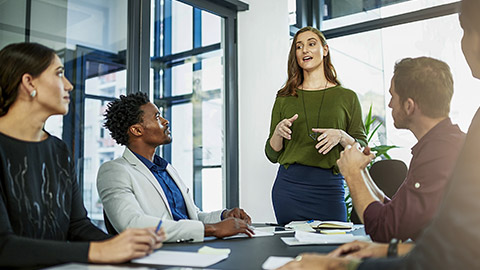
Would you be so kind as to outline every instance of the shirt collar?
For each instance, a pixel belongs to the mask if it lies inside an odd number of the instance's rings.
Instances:
[[[160,170],[165,171],[168,164],[168,162],[159,156],[155,154],[154,157],[154,162],[152,162],[146,158],[138,154],[131,150],[131,151],[148,169],[153,170]]]
[[[411,148],[411,152],[413,156],[414,155],[419,152],[425,143],[429,141],[431,137],[436,137],[438,133],[445,133],[446,129],[447,129],[453,125],[450,118],[448,117],[447,117],[432,128]]]

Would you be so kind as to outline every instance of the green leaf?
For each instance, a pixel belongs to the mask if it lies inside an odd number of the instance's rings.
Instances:
[[[383,122],[379,121],[379,123],[378,124],[370,134],[367,140],[367,142],[370,142],[373,137],[373,136],[377,131],[383,124]]]
[[[378,146],[372,147],[371,150],[376,153],[376,157],[379,157],[383,155],[385,158],[390,159],[392,158],[386,153],[391,149],[395,148],[399,148],[398,146],[392,145],[380,145]]]
[[[372,105],[370,105],[369,112],[366,117],[364,122],[365,122],[366,135],[367,134],[369,134],[371,123],[372,125]]]

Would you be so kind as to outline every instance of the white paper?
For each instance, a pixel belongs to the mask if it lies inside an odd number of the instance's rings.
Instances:
[[[296,231],[298,230],[302,231],[306,231],[315,232],[315,230],[311,227],[309,223],[311,221],[292,221],[284,226],[287,228],[292,229]]]
[[[172,251],[160,250],[155,252],[148,256],[138,259],[131,260],[134,263],[148,264],[161,265],[182,266],[195,267],[207,267],[219,262],[229,257],[225,254],[221,255],[201,254],[194,252],[188,252]]]
[[[229,255],[231,252],[232,251],[228,248],[215,248],[207,246],[204,246],[198,250],[198,253],[203,254],[212,254],[219,255],[224,254]]]
[[[370,236],[362,236],[350,234],[330,235],[320,234],[316,233],[312,233],[300,231],[295,231],[295,237],[285,237],[281,238],[284,243],[290,246],[299,245],[304,245],[327,244],[341,244],[351,242],[356,240],[363,241],[371,241]]]
[[[262,265],[262,269],[267,270],[271,270],[276,269],[280,267],[293,260],[293,258],[291,257],[285,257],[271,256],[267,258],[267,259]]]
[[[274,235],[273,231],[266,231],[260,230],[256,228],[253,228],[254,233],[253,237],[257,237],[272,236]],[[242,233],[239,234],[227,237],[222,238],[225,239],[243,238],[247,238],[250,237],[246,234]]]
[[[151,268],[143,267],[129,267],[123,266],[101,265],[87,264],[73,263],[70,263],[66,264],[45,268],[45,270],[98,270],[126,270],[130,269],[139,270],[148,270]]]
[[[294,230],[292,229],[285,228],[285,229],[281,231],[277,231],[276,228],[278,227],[259,227],[254,230],[256,231],[260,231],[270,233],[277,234],[281,234],[294,233]]]

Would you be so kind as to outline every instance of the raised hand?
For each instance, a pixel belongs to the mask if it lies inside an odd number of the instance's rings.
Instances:
[[[165,234],[162,228],[158,233],[155,232],[155,228],[145,228],[143,229],[128,229],[111,239],[99,242],[91,242],[89,247],[88,258],[89,262],[96,263],[121,263],[129,261],[132,259],[143,257],[153,252],[153,250],[160,248],[165,238]]]
[[[361,148],[360,144],[356,143],[353,146],[347,145],[344,151],[341,152],[340,157],[337,161],[341,174],[347,179],[349,175],[354,174],[365,169],[366,167],[375,157],[374,153],[365,154],[364,149]],[[367,153],[371,151],[366,151]]]
[[[290,128],[293,124],[294,121],[298,118],[298,114],[296,114],[290,118],[283,119],[283,120],[278,123],[273,134],[275,136],[276,136],[289,140],[291,139],[291,136],[292,132]]]
[[[323,133],[316,138],[318,142],[315,146],[319,153],[326,155],[333,147],[340,143],[343,137],[343,131],[339,129],[328,129],[314,128],[313,127],[312,132]]]

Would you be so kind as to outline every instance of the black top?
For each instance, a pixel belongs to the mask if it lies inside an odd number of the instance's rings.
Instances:
[[[479,227],[480,221],[480,110],[478,110],[470,126],[466,141],[457,161],[452,177],[439,211],[429,227],[428,226],[414,248],[405,258],[392,260],[386,259],[376,260],[372,259],[363,262],[358,269],[480,269],[480,231]]]
[[[109,237],[90,222],[83,204],[82,195],[75,176],[74,165],[66,145],[59,139],[50,135],[46,140],[39,142],[25,142],[0,134],[0,268],[7,266],[16,267],[21,267],[58,264],[68,262],[87,262],[88,258],[89,240],[105,240]]]

